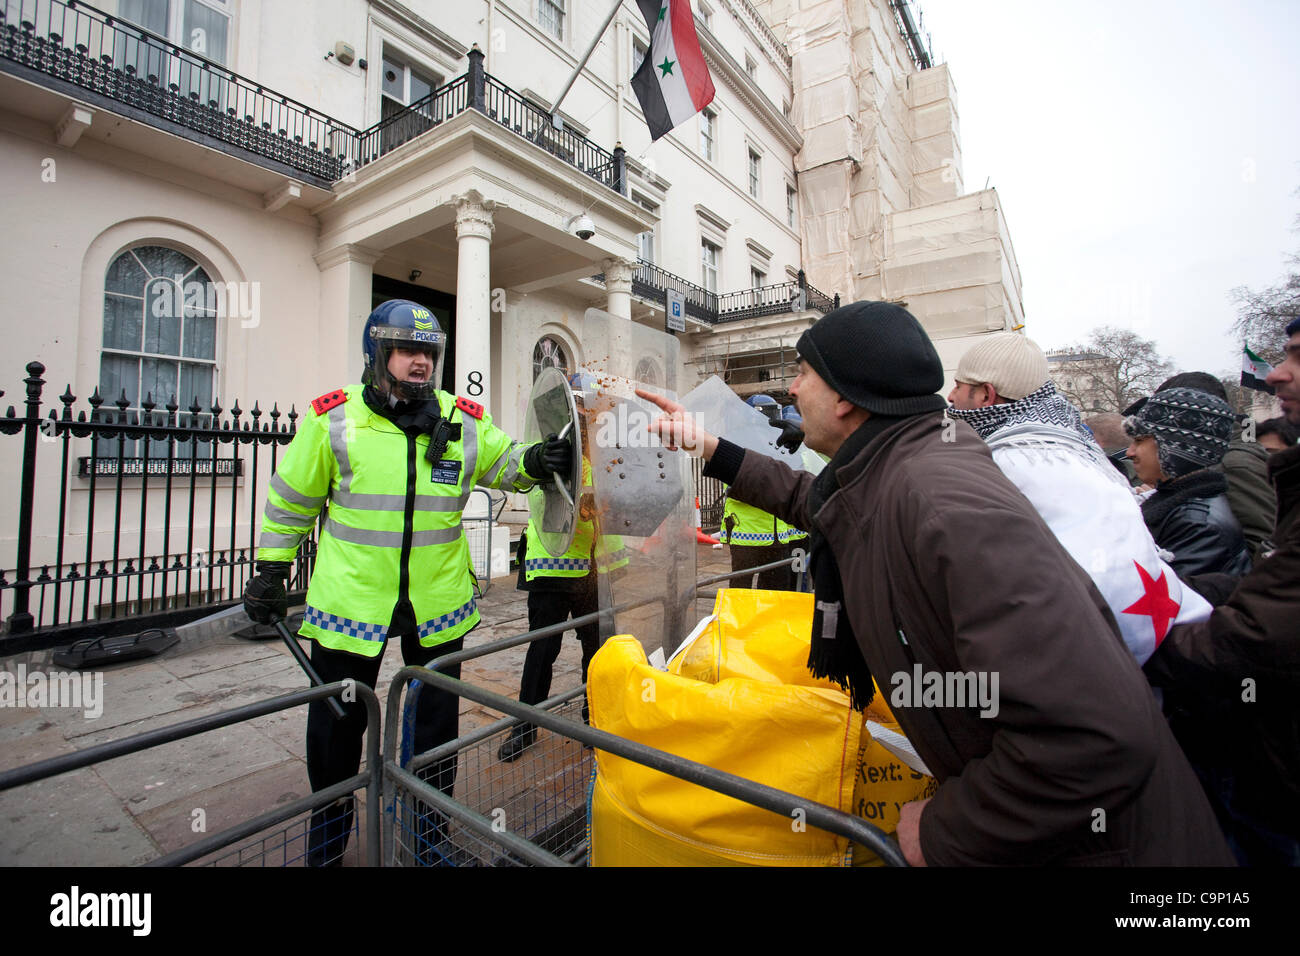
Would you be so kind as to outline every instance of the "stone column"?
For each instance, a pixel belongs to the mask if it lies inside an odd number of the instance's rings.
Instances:
[[[610,258],[603,261],[607,299],[606,311],[620,318],[631,320],[631,303],[632,279],[636,264],[628,260],[619,258]]]
[[[493,211],[496,203],[484,199],[475,189],[456,199],[456,225],[458,249],[455,330],[456,394],[478,402],[491,409],[490,373],[492,360],[490,325],[491,290],[490,285],[490,244],[494,228]]]
[[[319,380],[322,391],[361,382],[363,368],[362,337],[365,322],[371,311],[373,276],[373,265],[382,255],[381,251],[356,244],[344,244],[317,254],[314,258],[321,273],[321,293],[314,380]]]

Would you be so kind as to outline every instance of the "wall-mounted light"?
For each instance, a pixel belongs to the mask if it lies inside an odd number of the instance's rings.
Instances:
[[[418,269],[412,269],[409,275],[409,281],[412,283],[419,279],[422,274],[422,271]]]

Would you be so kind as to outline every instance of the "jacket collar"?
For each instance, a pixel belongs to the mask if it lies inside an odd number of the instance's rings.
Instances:
[[[938,439],[929,434],[949,422],[956,425],[955,420],[948,419],[941,410],[903,417],[872,416],[841,448],[823,473],[832,472],[834,483],[827,494],[826,503],[832,505],[840,490],[866,479],[872,470],[871,465],[882,452],[897,445],[916,444],[922,441]],[[847,463],[838,465],[836,460],[854,438],[860,439],[854,445],[856,453],[850,450]],[[975,440],[974,432],[967,430],[967,440]],[[873,499],[867,502],[869,508],[875,506]]]

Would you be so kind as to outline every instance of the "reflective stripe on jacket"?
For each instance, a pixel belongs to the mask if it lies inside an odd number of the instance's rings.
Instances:
[[[528,543],[525,555],[525,581],[531,582],[539,577],[582,578],[591,572],[593,556],[598,573],[606,573],[626,565],[629,559],[620,535],[604,535],[597,537],[595,523],[591,520],[579,517],[575,528],[573,540],[568,550],[559,558],[550,556],[541,545],[541,537],[531,516],[526,533]],[[592,492],[590,463],[584,459],[583,468],[584,485],[580,499]]]
[[[405,595],[413,607],[420,644],[428,648],[458,638],[478,622],[468,544],[461,528],[461,514],[474,485],[523,491],[535,484],[521,464],[525,448],[492,424],[488,414],[477,420],[456,408],[454,395],[437,392],[442,414],[462,426],[462,439],[449,442],[437,469],[425,459],[428,435],[410,436],[365,404],[360,384],[343,389],[347,400],[322,414],[308,413],[269,483],[258,561],[292,561],[328,499],[329,507],[308,592],[302,634],[329,648],[374,657],[380,653],[397,604]]]
[[[739,546],[755,546],[785,543],[806,538],[807,533],[777,518],[773,515],[728,496],[724,507],[721,530],[718,535],[719,542]],[[734,525],[729,529],[728,518],[735,517]]]

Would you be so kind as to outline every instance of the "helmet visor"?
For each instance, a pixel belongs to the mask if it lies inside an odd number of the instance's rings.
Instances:
[[[430,399],[441,386],[445,354],[446,336],[438,327],[428,330],[380,325],[371,327],[370,334],[375,346],[376,360],[374,372],[376,386],[401,400],[412,401]]]

